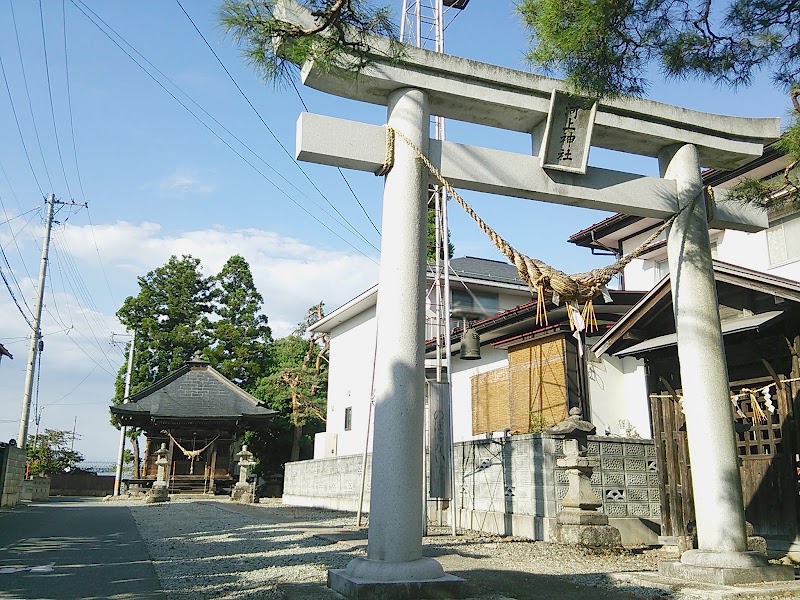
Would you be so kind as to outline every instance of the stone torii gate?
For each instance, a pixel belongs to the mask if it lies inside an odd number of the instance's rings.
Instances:
[[[668,253],[694,492],[699,549],[684,553],[680,562],[661,564],[664,575],[723,583],[791,579],[793,570],[768,567],[765,559],[747,551],[744,513],[733,421],[730,417],[729,387],[708,236],[708,227],[756,231],[767,227],[766,213],[724,202],[725,191],[704,194],[700,167],[732,168],[762,154],[763,144],[779,136],[779,120],[718,116],[633,98],[591,104],[569,95],[563,82],[528,73],[409,47],[400,61],[380,60],[356,76],[304,65],[303,84],[335,95],[388,106],[387,125],[417,146],[455,188],[666,219],[688,204],[668,230]],[[349,597],[384,597],[391,586],[391,597],[427,597],[455,591],[460,580],[444,573],[438,562],[421,556],[422,523],[424,312],[427,190],[432,178],[406,140],[396,139],[393,167],[385,179],[377,317],[378,334],[375,367],[375,411],[368,557],[354,559],[345,569],[329,571],[329,586]],[[386,127],[302,113],[297,126],[297,157],[302,160],[373,172],[382,167],[386,153]],[[526,155],[429,139],[430,114],[532,134],[532,154]],[[658,158],[661,179],[585,166],[590,145]],[[295,4],[286,1],[280,18],[305,26],[314,23],[310,15]],[[377,56],[387,41],[376,40]]]

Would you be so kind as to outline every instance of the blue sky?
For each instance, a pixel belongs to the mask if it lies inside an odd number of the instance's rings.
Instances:
[[[57,2],[25,0],[0,0],[0,53],[5,77],[0,79],[0,240],[5,255],[0,265],[24,313],[34,305],[44,214],[42,195],[52,191],[62,201],[88,202],[88,208],[61,207],[54,227],[42,329],[46,338],[37,393],[43,427],[78,431],[75,447],[92,459],[114,459],[118,436],[106,417],[116,371],[125,362],[121,346],[110,344],[111,333],[125,333],[114,315],[125,297],[138,293],[136,278],[165,263],[171,254],[191,254],[201,259],[208,275],[217,272],[228,257],[239,252],[249,261],[276,337],[287,334],[309,306],[323,299],[329,311],[373,284],[377,279],[379,236],[364,213],[380,228],[382,180],[370,174],[345,172],[347,183],[333,167],[295,163],[286,153],[294,154],[295,122],[305,103],[311,112],[381,124],[386,109],[332,97],[299,86],[277,89],[258,78],[217,24],[216,0],[183,0],[184,7],[261,116],[255,115],[176,2],[164,0]],[[600,212],[467,193],[467,199],[494,228],[520,250],[572,273],[601,265],[603,260],[565,242],[569,235],[608,215]],[[508,1],[475,0],[446,28],[446,52],[523,71],[527,36]],[[772,87],[766,77],[738,93],[695,82],[659,82],[657,72],[650,99],[709,112],[746,116],[783,116],[788,107],[787,97]],[[0,441],[17,436],[30,331],[4,284],[0,288],[0,340],[15,356],[0,363]],[[91,10],[126,41],[116,40],[144,65],[131,46],[179,87],[182,93],[148,67],[171,92],[264,174],[260,175],[157,84],[78,9]],[[447,127],[448,139],[522,152],[530,151],[528,136],[451,122]],[[456,254],[503,259],[456,205],[452,205],[450,230]],[[593,150],[589,164],[656,175],[655,161]],[[203,110],[208,112],[243,143],[223,131]],[[402,0],[390,0],[398,16]]]

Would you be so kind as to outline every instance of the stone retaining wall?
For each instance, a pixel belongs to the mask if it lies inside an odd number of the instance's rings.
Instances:
[[[526,434],[503,439],[497,438],[462,442],[455,445],[455,502],[458,526],[474,530],[546,540],[550,539],[550,527],[561,507],[560,500],[566,493],[568,486],[565,470],[556,468],[556,460],[563,455],[562,440],[541,434]],[[592,484],[612,525],[620,529],[624,544],[656,543],[660,530],[660,509],[658,480],[653,442],[646,440],[592,436],[589,440],[588,455],[599,456],[602,466],[593,473]],[[361,456],[346,456],[287,463],[283,499],[285,504],[357,511],[361,479]],[[447,502],[429,503],[429,519],[447,524]],[[370,463],[368,459],[364,511],[369,507]]]
[[[24,450],[17,447],[3,444],[0,448],[0,507],[12,507],[19,503],[21,497],[22,487],[25,471],[26,456]]]

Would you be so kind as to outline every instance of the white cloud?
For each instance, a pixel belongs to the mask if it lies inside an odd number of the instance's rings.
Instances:
[[[113,394],[114,375],[124,361],[121,350],[110,345],[110,333],[124,331],[114,314],[125,297],[139,292],[136,278],[164,264],[171,255],[190,254],[200,259],[207,275],[216,274],[231,255],[240,254],[249,262],[256,286],[264,298],[263,313],[267,315],[275,338],[289,334],[305,314],[306,309],[323,299],[329,312],[377,282],[377,263],[361,255],[316,246],[272,232],[256,229],[231,230],[221,227],[167,236],[158,224],[121,222],[94,225],[93,229],[68,223],[57,229],[48,282],[56,291],[47,290],[42,328],[45,336],[39,392],[41,404],[45,406],[42,427],[71,430],[75,416],[83,437],[75,447],[91,458],[115,458],[117,434],[108,423],[107,406]],[[16,437],[24,384],[30,331],[6,292],[0,288],[0,339],[14,355],[14,360],[2,359],[0,370],[0,440]],[[17,274],[31,308],[35,294],[33,283],[21,271]],[[29,269],[39,264],[37,254],[27,259]],[[99,252],[106,276],[100,271]],[[109,292],[106,277],[113,291],[114,301]]]
[[[214,192],[217,186],[201,180],[199,173],[196,169],[179,167],[169,174],[161,178],[157,183],[156,187],[159,193],[165,196],[180,197],[192,194],[208,194]]]
[[[61,232],[72,255],[88,264],[97,265],[97,253],[99,248],[106,271],[124,286],[125,295],[137,293],[135,278],[165,263],[171,255],[189,254],[200,259],[206,275],[216,274],[231,255],[241,254],[250,264],[256,286],[264,298],[264,313],[268,316],[275,335],[286,335],[303,316],[307,308],[323,299],[329,311],[377,282],[377,263],[361,255],[313,246],[299,240],[255,228],[234,230],[218,227],[206,230],[190,231],[177,236],[164,235],[159,225],[152,223],[134,224],[122,221],[113,224],[95,225],[93,235],[89,228],[67,225]],[[123,295],[117,294],[119,303]]]

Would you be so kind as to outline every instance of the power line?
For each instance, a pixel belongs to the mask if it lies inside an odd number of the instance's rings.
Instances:
[[[64,45],[64,58],[66,89],[67,102],[72,146],[75,163],[76,173],[81,194],[81,198],[86,202],[86,197],[83,185],[79,164],[75,138],[74,123],[71,99],[71,95],[67,41],[66,12],[66,2],[62,2],[62,18]]]
[[[0,276],[5,284],[14,303],[30,328],[33,329],[33,325],[23,310],[18,301],[6,277],[4,272],[0,266]]]
[[[113,43],[141,69],[160,87],[188,112],[206,129],[253,169],[257,173],[300,209],[344,243],[369,260],[377,264],[377,261],[345,239],[271,180],[268,176],[243,155],[226,140],[216,132],[140,63],[91,17],[87,13],[87,11],[93,15],[121,39],[126,41],[80,0],[69,0],[73,5]],[[260,157],[250,148],[231,134],[238,141],[263,163],[277,173],[275,169]],[[126,43],[144,60],[152,66],[150,62],[146,59],[127,42]],[[165,77],[172,85],[179,89],[172,81]],[[78,5],[79,1],[87,10]],[[180,91],[189,98],[187,93]],[[295,186],[286,180],[290,185]],[[378,249],[370,244],[374,249]],[[286,178],[279,174],[284,179]]]
[[[34,112],[24,64],[18,30],[13,5],[13,0],[9,0],[9,3],[16,40],[22,75],[30,112],[35,135],[44,167],[51,190],[54,189],[47,164],[45,159]]]
[[[34,217],[38,215],[40,210],[38,207],[31,217],[15,234],[12,230],[12,239],[16,244],[16,239],[22,231],[24,231],[30,224]],[[31,276],[26,268],[26,272],[31,279]],[[19,247],[17,245],[18,249],[19,251]],[[21,256],[21,250],[20,253]]]
[[[87,218],[88,219],[93,241],[103,276],[111,299],[115,307],[117,304],[113,292],[104,267],[95,235],[94,228],[90,215],[88,203],[86,204]]]
[[[0,253],[8,269],[11,278],[14,282],[22,300],[31,315],[33,314],[25,299],[23,291],[15,275],[4,250],[0,247]],[[7,285],[8,285],[7,279],[4,275],[3,278]],[[9,287],[9,292],[11,292],[13,298],[14,294]],[[16,303],[16,298],[14,298],[14,299]]]
[[[372,226],[380,237],[380,232],[378,228],[372,220],[365,208],[357,196],[350,183],[346,177],[343,170],[339,167],[335,167],[339,173],[361,209]],[[306,112],[310,112],[293,78],[289,80],[294,90],[298,97],[301,104]]]
[[[38,211],[38,208],[34,208],[27,211],[23,213],[18,214],[12,217],[8,217],[8,216],[3,205],[2,209],[4,214],[7,220],[0,222],[0,225],[9,224],[16,219],[20,218],[31,212],[35,212]]]
[[[39,8],[42,37],[43,49],[48,92],[49,97],[54,135],[61,168],[68,194],[72,199],[72,194],[69,185],[64,165],[62,153],[60,145],[55,115],[55,111],[52,94],[50,73],[48,57],[44,22],[42,4],[41,0],[39,0]],[[51,182],[51,189],[53,189]]]
[[[24,139],[16,110],[8,81],[4,67],[2,57],[0,57],[0,71],[2,71],[3,77],[17,128],[26,158],[37,186],[42,196],[44,197],[44,193],[32,164],[31,158]]]
[[[94,339],[98,348],[102,351],[102,343],[90,321],[87,312],[91,313],[95,324],[102,329],[105,325],[99,318],[97,314],[101,312],[94,302],[88,289],[80,274],[79,270],[72,259],[71,253],[67,249],[67,245],[62,232],[57,229],[54,239],[56,247],[63,246],[61,250],[63,255],[64,263],[67,267],[68,279],[75,299],[79,307],[84,310],[79,311],[85,322],[93,339]]]
[[[25,299],[23,291],[19,282],[15,275],[4,249],[1,245],[0,247],[0,253],[8,269],[9,275],[14,282],[22,300],[31,315],[34,315]],[[17,249],[18,252],[22,258],[21,250],[17,242],[16,237],[10,225],[11,219],[7,218],[6,223],[7,223],[12,234],[12,239]],[[38,211],[38,207],[26,212],[32,212],[34,213],[22,229],[24,229],[31,221]],[[0,202],[2,205],[4,215],[7,217],[4,204],[1,197]],[[23,259],[23,266],[30,280],[31,278]],[[16,304],[17,302],[9,286],[9,291]],[[9,284],[7,279],[4,274],[3,279],[8,287]],[[28,213],[23,213],[17,217],[21,217]],[[27,318],[23,311],[23,317]]]
[[[283,151],[288,156],[314,188],[336,212],[341,217],[345,220],[354,232],[366,241],[366,238],[352,225],[319,188],[299,163],[284,145],[265,121],[248,97],[244,92],[208,41],[183,6],[179,0],[176,0],[176,2],[193,27],[225,72],[231,81],[264,126]],[[380,236],[380,233],[375,225],[371,220],[344,176],[340,169],[340,172],[345,182],[375,230]]]
[[[109,349],[103,357],[95,363],[93,367],[85,377],[68,392],[56,400],[46,405],[47,406],[51,406],[60,402],[60,401],[65,399],[75,392],[94,372],[100,365],[102,361],[108,357]],[[66,405],[60,405],[63,406],[72,405],[71,403]],[[90,402],[85,404],[91,404]],[[78,403],[73,405],[79,405]]]

